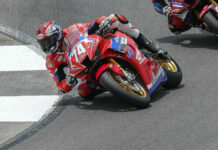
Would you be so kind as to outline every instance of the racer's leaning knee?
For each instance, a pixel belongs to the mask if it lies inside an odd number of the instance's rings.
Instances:
[[[91,88],[85,83],[83,83],[79,85],[77,89],[78,93],[81,97],[86,98],[90,97],[91,93],[92,95],[92,91]]]

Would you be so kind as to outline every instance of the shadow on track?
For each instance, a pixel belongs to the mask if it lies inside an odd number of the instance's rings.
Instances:
[[[61,106],[66,106],[73,105],[81,109],[92,110],[102,110],[112,112],[122,112],[135,111],[140,110],[140,109],[130,106],[126,101],[116,97],[107,92],[97,96],[93,99],[90,99],[86,100],[78,96],[79,97],[73,97],[70,95],[64,95],[62,99],[58,105]],[[163,88],[159,88],[156,92],[151,95],[151,103],[150,108],[152,105],[152,103],[154,103],[160,100],[165,96],[172,90],[174,90],[179,89],[184,87],[184,85],[180,85],[179,87],[175,89],[167,90]]]
[[[69,95],[64,96],[60,103],[58,104],[61,106],[65,106],[74,105],[79,108],[81,109],[92,110],[102,110],[112,112],[121,112],[134,111],[138,109],[133,107],[132,107],[126,104],[125,101],[120,100],[119,98],[115,97],[109,93],[104,93],[97,96],[93,99],[84,99],[78,96],[79,97],[73,97]]]
[[[184,84],[180,84],[177,88],[168,89],[162,88],[160,88],[151,95],[151,103],[154,103],[160,100],[169,93],[171,92],[169,91],[172,91],[180,89],[185,87],[185,85]]]
[[[155,39],[161,43],[171,43],[177,45],[181,45],[182,47],[191,48],[205,48],[214,50],[218,50],[218,37],[209,33],[204,33],[206,34],[183,34],[175,36],[170,36],[157,39]]]

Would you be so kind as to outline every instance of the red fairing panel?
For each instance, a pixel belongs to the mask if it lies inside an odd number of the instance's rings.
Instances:
[[[98,80],[98,79],[103,72],[107,69],[109,69],[113,71],[115,73],[121,76],[122,77],[124,77],[124,72],[115,64],[111,62],[107,62],[109,63],[104,64],[100,67],[99,68],[96,73],[96,80]]]
[[[82,24],[71,26],[68,28],[68,32],[65,34],[65,38],[64,40],[66,44],[65,45],[67,59],[69,63],[70,69],[70,73],[74,76],[76,76],[87,68],[86,66],[81,63],[86,59],[87,56],[90,60],[92,60],[94,56],[97,49],[97,47],[101,38],[100,36],[96,35],[91,35],[89,36],[87,32],[88,32],[88,26],[91,24],[84,23],[86,24]]]
[[[120,32],[116,32],[116,34],[114,34],[114,37],[116,37],[109,40],[107,39],[103,40],[103,41],[100,46],[100,51],[102,58],[103,59],[109,57],[121,58],[128,62],[135,68],[142,79],[146,86],[147,91],[148,90],[147,85],[151,84],[153,79],[152,74],[153,73],[157,72],[160,68],[160,66],[158,65],[154,65],[154,63],[152,59],[149,59],[144,56],[140,51],[135,44],[133,40],[124,34]],[[119,53],[114,53],[114,51],[119,51]]]

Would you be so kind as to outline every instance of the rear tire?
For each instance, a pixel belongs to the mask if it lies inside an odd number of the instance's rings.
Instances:
[[[204,22],[208,25],[211,30],[211,32],[216,33],[214,34],[218,35],[218,18],[215,16],[214,15],[211,11],[208,11],[202,18],[203,22]]]
[[[100,78],[100,82],[104,87],[105,88],[109,91],[114,95],[121,98],[121,99],[126,101],[130,103],[131,105],[136,107],[139,108],[144,108],[149,106],[150,102],[150,96],[146,90],[144,89],[145,93],[146,91],[145,97],[142,97],[134,95],[128,91],[126,90],[122,87],[111,77],[110,73],[111,71],[109,70],[107,70],[101,74]],[[144,88],[144,85],[138,84],[142,85],[140,86]]]

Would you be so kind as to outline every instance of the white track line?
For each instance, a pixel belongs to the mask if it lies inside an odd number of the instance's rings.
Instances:
[[[16,46],[0,46],[0,53],[1,51],[0,58],[0,71],[17,71],[34,70],[46,70],[45,64],[45,60],[40,56],[37,54],[27,46],[23,45],[18,45]]]
[[[0,122],[35,122],[39,120],[53,105],[58,100],[58,96],[20,96],[12,97],[14,96],[5,97],[1,96],[3,97],[0,97]]]
[[[58,100],[58,96],[57,95],[53,96],[1,96],[0,99],[0,122],[34,122],[39,120],[47,111],[51,109],[54,103]],[[45,60],[39,55],[29,48],[28,46],[24,45],[19,45],[17,46],[0,46],[0,72],[3,71],[23,71],[42,70],[46,70],[45,64]]]

